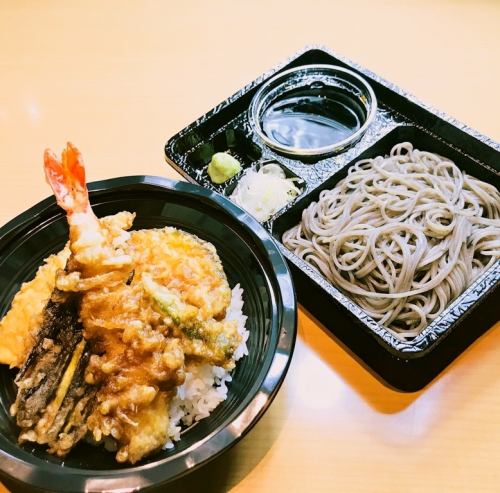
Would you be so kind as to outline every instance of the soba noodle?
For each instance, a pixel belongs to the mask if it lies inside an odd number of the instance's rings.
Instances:
[[[349,169],[348,175],[331,190],[321,191],[318,202],[313,202],[303,213],[301,222],[283,234],[283,245],[319,270],[327,279],[342,290],[367,313],[402,339],[410,339],[418,335],[427,324],[440,315],[450,301],[462,293],[474,280],[500,257],[500,194],[495,187],[463,173],[453,162],[436,154],[415,149],[408,142],[394,145],[388,157],[361,160]]]

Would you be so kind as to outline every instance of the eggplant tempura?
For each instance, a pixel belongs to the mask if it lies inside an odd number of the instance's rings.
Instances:
[[[115,448],[117,461],[134,463],[153,451],[160,449],[168,440],[169,405],[177,386],[184,382],[187,365],[198,362],[230,369],[234,367],[234,354],[241,341],[235,321],[224,320],[232,295],[221,262],[213,245],[185,232],[172,228],[130,231],[135,215],[127,211],[99,219],[94,215],[89,202],[81,154],[69,143],[60,160],[50,151],[45,151],[45,174],[60,206],[66,211],[69,227],[69,243],[63,251],[48,258],[33,280],[24,284],[14,299],[10,310],[0,323],[0,363],[20,368],[15,381],[18,388],[17,397],[11,409],[21,430],[19,440],[46,444],[51,453],[63,457],[85,436],[98,443],[106,442]]]

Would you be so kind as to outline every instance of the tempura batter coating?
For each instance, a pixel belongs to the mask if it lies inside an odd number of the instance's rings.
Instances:
[[[7,364],[13,367],[20,367],[24,362],[34,343],[35,338],[40,328],[43,318],[43,311],[54,289],[57,271],[64,268],[70,253],[69,247],[67,245],[62,251],[47,258],[44,264],[40,267],[32,280],[23,284],[14,298],[10,309],[0,322],[0,364]]]
[[[196,236],[171,227],[160,229],[132,231],[127,252],[132,256],[135,268],[135,274],[134,279],[140,279],[144,272],[149,273],[156,282],[178,293],[185,302],[196,307],[200,310],[200,317],[204,319],[214,318],[219,319],[223,318],[231,298],[231,291],[221,263],[214,246],[202,240]]]

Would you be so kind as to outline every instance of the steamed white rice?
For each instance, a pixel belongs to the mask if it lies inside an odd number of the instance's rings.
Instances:
[[[183,427],[189,426],[198,421],[208,416],[212,410],[216,408],[218,404],[227,398],[227,383],[232,381],[231,372],[220,367],[206,364],[194,363],[187,367],[185,383],[177,388],[176,394],[170,404],[168,434],[170,438],[163,448],[174,448],[174,441],[180,440],[181,431]],[[232,290],[231,302],[225,320],[236,320],[239,333],[242,337],[242,341],[234,355],[235,362],[248,354],[247,342],[249,333],[245,328],[247,317],[242,314],[243,301],[242,297],[243,291],[238,283]]]

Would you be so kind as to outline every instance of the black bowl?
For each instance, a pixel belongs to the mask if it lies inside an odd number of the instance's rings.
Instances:
[[[247,327],[250,332],[248,344],[250,354],[241,360],[234,371],[227,398],[207,418],[185,431],[174,449],[158,452],[133,467],[117,464],[112,453],[82,442],[62,461],[50,455],[42,447],[17,444],[18,429],[8,411],[15,395],[13,380],[14,372],[3,366],[0,370],[0,475],[41,490],[68,492],[73,491],[130,491],[152,487],[179,477],[215,457],[239,440],[258,420],[270,404],[285,376],[293,350],[296,334],[296,300],[289,270],[274,241],[255,219],[220,195],[197,186],[156,177],[138,176],[112,179],[89,184],[91,201],[96,215],[103,216],[126,210],[137,212],[134,228],[139,229],[171,225],[195,234],[216,246],[231,286],[240,283],[244,291],[244,312],[248,317]],[[32,278],[44,258],[63,247],[68,237],[66,217],[53,198],[48,198],[17,217],[0,229],[0,317],[6,312],[21,283]]]

